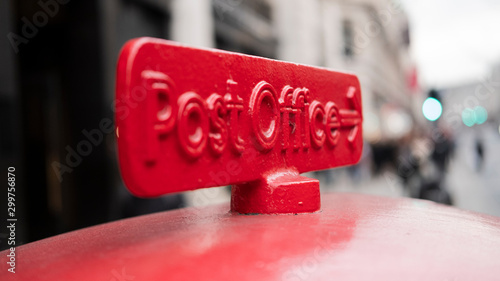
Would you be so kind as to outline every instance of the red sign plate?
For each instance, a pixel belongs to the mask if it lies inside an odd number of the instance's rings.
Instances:
[[[117,74],[116,105],[116,119],[121,172],[127,186],[135,195],[147,197],[207,187],[244,183],[271,177],[277,171],[291,171],[299,173],[353,164],[359,160],[362,149],[361,125],[362,121],[360,87],[357,76],[325,69],[217,50],[193,48],[165,40],[149,38],[140,38],[128,42],[124,47],[119,58]]]

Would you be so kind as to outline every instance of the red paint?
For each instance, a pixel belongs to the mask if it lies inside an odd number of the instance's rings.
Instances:
[[[194,189],[233,184],[234,189],[232,209],[238,212],[309,212],[320,208],[319,184],[316,180],[300,177],[299,173],[353,164],[359,160],[362,148],[361,124],[362,120],[360,86],[356,76],[324,69],[210,49],[198,49],[159,39],[141,38],[126,43],[119,58],[117,74],[116,117],[120,165],[125,184],[135,195],[147,197]],[[242,201],[243,196],[252,196]]]
[[[233,185],[231,191],[231,210],[239,213],[246,214],[250,213],[259,214],[294,213],[300,213],[313,212],[320,209],[320,193],[318,180],[301,176],[296,172],[289,170],[285,172],[276,172],[270,176],[265,176],[262,180],[241,184]]]
[[[223,205],[198,209],[193,208],[164,212],[110,223],[73,232],[17,247],[16,252],[17,258],[16,275],[6,271],[6,251],[0,252],[0,280],[73,280],[319,280],[496,280],[500,274],[500,218],[463,211],[426,201],[410,199],[395,199],[353,194],[328,194],[323,197],[322,211],[316,213],[269,215],[241,215],[228,212],[229,206]]]

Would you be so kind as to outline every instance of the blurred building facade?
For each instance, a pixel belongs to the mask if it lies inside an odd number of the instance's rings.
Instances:
[[[199,46],[212,47],[300,63],[326,67],[355,73],[360,77],[363,93],[363,106],[366,119],[364,127],[365,137],[372,142],[396,140],[411,130],[413,119],[420,118],[420,106],[422,99],[419,90],[415,67],[410,54],[410,38],[408,20],[399,1],[387,0],[271,0],[246,1],[242,0],[189,0],[189,1],[171,1],[172,25],[171,39]]]
[[[94,145],[90,154],[82,158],[79,164],[59,177],[54,162],[67,164],[69,152],[86,138],[85,132],[97,128],[103,119],[113,119],[115,69],[119,50],[127,40],[144,35],[178,41],[196,46],[210,47],[353,72],[359,76],[363,93],[364,126],[365,138],[374,145],[396,142],[411,129],[416,101],[420,98],[415,71],[409,52],[410,40],[407,18],[399,2],[387,0],[150,0],[67,1],[45,0],[40,2],[25,0],[7,0],[0,4],[3,21],[0,25],[5,34],[25,35],[27,22],[37,23],[36,15],[45,14],[48,21],[36,26],[36,32],[25,41],[13,43],[5,40],[0,46],[2,58],[0,69],[3,83],[0,89],[2,110],[9,122],[2,123],[2,166],[16,165],[20,173],[19,189],[20,213],[25,219],[19,234],[20,240],[26,242],[123,217],[120,207],[128,194],[121,181],[117,166],[114,133],[105,134],[102,140]],[[51,11],[39,3],[52,3]]]
[[[416,86],[411,80],[414,70],[413,64],[409,54],[410,42],[408,23],[406,16],[399,2],[386,0],[362,0],[350,1],[334,0],[294,1],[278,0],[273,2],[279,46],[278,51],[278,59],[322,66],[343,71],[349,71],[357,74],[360,80],[363,94],[364,126],[364,135],[367,140],[374,143],[395,140],[401,137],[410,130],[412,121],[413,99],[412,91],[417,91]]]

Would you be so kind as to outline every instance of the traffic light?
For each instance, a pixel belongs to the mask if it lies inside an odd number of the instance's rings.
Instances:
[[[432,89],[429,93],[429,97],[425,100],[422,106],[422,111],[425,118],[430,121],[435,121],[441,117],[443,110],[442,105],[440,101],[440,96],[438,92],[436,90]]]
[[[484,107],[480,106],[476,106],[474,109],[470,108],[465,108],[462,112],[462,120],[465,125],[469,127],[471,127],[476,124],[480,125],[487,121],[488,116],[488,112]]]

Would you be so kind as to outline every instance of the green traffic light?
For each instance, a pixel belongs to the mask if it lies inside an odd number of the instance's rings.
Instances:
[[[480,125],[487,121],[488,115],[487,111],[484,107],[480,106],[477,106],[473,109],[469,108],[465,108],[462,112],[462,120],[465,125],[469,127],[471,127],[476,124]]]
[[[484,107],[480,106],[476,106],[474,109],[474,114],[476,119],[476,123],[478,124],[482,124],[487,121],[488,115],[487,111]]]
[[[472,127],[476,122],[476,117],[474,112],[475,111],[470,108],[465,108],[462,112],[462,120],[465,125],[469,127]]]
[[[443,109],[441,103],[441,102],[434,98],[430,97],[424,101],[424,102],[422,106],[422,111],[425,118],[430,121],[435,121],[441,116]]]

